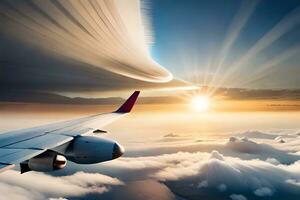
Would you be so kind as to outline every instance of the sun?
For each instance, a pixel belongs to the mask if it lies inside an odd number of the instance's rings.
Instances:
[[[208,96],[202,95],[200,96],[196,96],[192,98],[191,103],[192,109],[198,112],[204,112],[209,110],[210,105],[210,101]]]

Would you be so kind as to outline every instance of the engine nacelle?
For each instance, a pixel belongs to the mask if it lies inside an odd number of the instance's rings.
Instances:
[[[42,154],[32,158],[25,163],[21,163],[21,173],[24,173],[32,170],[33,171],[47,172],[50,171],[61,169],[65,167],[67,163],[67,161],[65,157],[61,155],[59,155],[54,152],[50,151],[47,151],[43,153]]]
[[[82,136],[75,138],[68,148],[66,153],[65,154],[68,160],[72,161],[79,164],[93,164],[115,159],[123,155],[124,151],[124,148],[116,142],[111,140],[90,136]]]

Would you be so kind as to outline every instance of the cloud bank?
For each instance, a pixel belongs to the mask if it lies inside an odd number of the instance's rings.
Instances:
[[[56,177],[39,173],[31,172],[22,176],[13,171],[9,171],[0,175],[1,188],[5,189],[9,195],[20,195],[11,197],[18,199],[22,195],[29,199],[59,198],[92,199],[98,198],[109,199],[120,199],[124,196],[130,199],[140,199],[144,197],[150,198],[154,196],[164,199],[175,200],[183,198],[188,200],[199,199],[252,200],[263,199],[271,200],[296,199],[300,196],[300,164],[299,157],[287,149],[282,151],[274,147],[278,145],[287,145],[300,139],[296,137],[286,139],[286,143],[282,144],[269,137],[261,139],[260,137],[273,134],[260,131],[255,131],[251,134],[247,131],[238,135],[250,135],[259,137],[252,139],[231,137],[225,142],[221,139],[215,139],[213,144],[207,144],[204,140],[193,145],[186,137],[174,133],[168,136],[179,138],[183,138],[183,142],[188,144],[179,146],[176,141],[159,141],[159,145],[166,147],[148,151],[140,151],[130,157],[123,157],[113,161],[90,166],[81,166],[70,162],[66,169],[53,173]],[[275,134],[282,136],[288,132],[282,131]],[[161,191],[161,195],[155,195],[155,191]],[[27,184],[32,182],[39,183],[42,179],[41,184]],[[74,174],[77,171],[86,171]],[[141,193],[134,192],[138,189]],[[177,144],[176,148],[171,146]]]
[[[292,138],[288,143],[281,143],[281,140],[269,140],[267,143],[266,140],[260,141],[255,141],[256,138],[250,139],[246,137],[241,137],[243,138],[233,136],[229,137],[226,141],[222,140],[212,140],[208,141],[202,140],[192,140],[186,137],[166,138],[159,140],[159,142],[170,142],[163,144],[159,143],[159,144],[146,147],[138,147],[128,148],[128,149],[125,155],[129,157],[139,157],[139,155],[152,156],[157,156],[163,154],[170,154],[178,152],[188,152],[192,153],[197,152],[204,152],[209,153],[215,150],[221,152],[226,156],[231,156],[240,158],[245,160],[249,160],[257,158],[262,160],[266,160],[272,158],[280,162],[281,163],[290,164],[300,159],[300,155],[295,153],[295,151],[299,151],[298,146],[299,148],[299,140],[295,140],[295,137],[289,136],[283,136],[280,138]],[[261,134],[256,135],[260,139],[260,137],[264,136],[275,138],[279,135],[272,135],[264,132],[260,132]],[[238,134],[239,136],[248,135],[251,133],[247,130],[246,132]],[[250,134],[255,137],[255,134]]]
[[[225,156],[217,151],[209,153],[196,152],[192,153],[182,152],[151,157],[128,158],[124,158],[116,162],[112,166],[112,171],[116,168],[126,174],[129,173],[131,177],[136,175],[135,179],[141,178],[138,174],[143,174],[144,178],[152,178],[166,184],[171,190],[175,194],[187,199],[197,199],[201,198],[210,199],[282,199],[294,199],[300,195],[300,183],[299,185],[300,174],[299,169],[300,163],[299,161],[289,165],[278,164],[274,164],[258,159],[244,160],[235,157]]]
[[[199,145],[192,148],[177,147],[170,151],[169,145],[168,147],[169,153],[162,148],[156,151],[161,153],[159,154],[152,150],[153,156],[143,156],[122,158],[112,163],[107,163],[111,173],[114,174],[126,181],[141,178],[147,179],[152,178],[167,185],[173,193],[185,199],[226,199],[230,200],[273,199],[277,200],[282,199],[297,199],[300,195],[300,174],[299,169],[300,165],[299,158],[288,150],[281,150],[277,149],[272,145],[286,145],[286,144],[278,144],[272,137],[268,137],[273,133],[266,133],[262,131],[257,131],[252,134],[246,130],[245,135],[257,136],[259,141],[263,141],[266,143],[260,143],[244,138],[231,137],[226,143],[219,145],[210,148],[219,150],[210,150]],[[287,146],[289,142],[295,142],[298,138],[294,137],[290,140],[287,139]],[[103,173],[110,173],[103,167]],[[285,135],[283,133],[277,132],[276,135]],[[261,136],[268,136],[267,138],[260,139]],[[165,145],[173,142],[167,141]],[[292,135],[287,135],[288,139]],[[142,151],[139,155],[143,155]]]
[[[48,198],[53,199],[57,198],[62,200],[62,197],[79,197],[91,193],[96,193],[101,194],[105,192],[109,191],[111,186],[122,185],[123,183],[118,179],[103,175],[94,173],[93,174],[80,172],[67,176],[55,177],[41,173],[33,172],[21,175],[19,172],[13,171],[6,171],[0,175],[0,193],[6,195],[1,195],[0,199],[33,200],[47,199]]]
[[[148,48],[147,34],[149,33],[143,16],[141,3],[137,0],[127,2],[111,0],[99,1],[70,1],[48,0],[43,2],[34,0],[26,1],[5,1],[0,2],[0,20],[1,24],[0,39],[1,45],[0,49],[1,83],[1,89],[7,89],[65,91],[83,90],[87,89],[92,90],[107,88],[112,89],[123,89],[141,83],[154,82],[158,83],[170,81],[173,77],[170,73],[151,58]]]
[[[241,195],[247,199],[258,199],[262,198],[267,199],[282,199],[283,197],[287,199],[294,199],[300,195],[298,182],[300,175],[300,173],[295,169],[299,167],[299,162],[289,165],[275,165],[259,160],[248,160],[248,161],[230,157],[225,157],[214,151],[209,159],[202,159],[197,162],[192,162],[191,158],[185,160],[176,165],[170,166],[157,174],[157,178],[163,180],[175,193],[191,199],[196,196],[201,197],[208,197],[208,199],[213,199],[218,197],[224,199],[235,199]],[[204,181],[207,183],[205,187],[199,187]]]

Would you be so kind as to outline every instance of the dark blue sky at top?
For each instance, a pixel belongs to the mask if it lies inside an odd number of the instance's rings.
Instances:
[[[234,18],[241,7],[243,1],[239,0],[151,0],[151,14],[155,43],[152,47],[151,52],[154,59],[173,73],[175,77],[186,79],[192,75],[203,77],[203,74],[215,75],[216,66],[210,64],[216,57],[219,52]],[[260,0],[235,41],[229,50],[226,57],[224,66],[220,72],[219,75],[224,73],[260,39],[278,23],[282,19],[296,9],[300,4],[300,0]],[[241,67],[232,75],[228,76],[228,86],[236,86],[235,81],[243,76],[249,76],[263,64],[281,55],[294,45],[300,44],[300,16],[298,17],[299,24],[285,33],[284,35],[256,55]],[[294,74],[300,73],[300,52],[279,63],[266,72],[262,79],[245,86],[259,88],[300,88],[300,78]],[[193,74],[196,68],[198,74]],[[204,66],[210,66],[208,69]],[[285,79],[289,76],[288,80]]]

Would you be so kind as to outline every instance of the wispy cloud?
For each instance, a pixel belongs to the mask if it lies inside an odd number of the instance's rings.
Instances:
[[[62,197],[79,197],[85,195],[89,193],[98,193],[100,194],[109,191],[111,186],[122,185],[122,181],[115,178],[95,173],[92,174],[88,173],[79,172],[72,175],[67,176],[55,177],[42,173],[32,172],[25,174],[21,174],[16,171],[8,171],[0,174],[0,189],[1,193],[6,195],[1,195],[0,199],[32,200],[35,200],[51,198],[63,199]]]
[[[43,2],[35,1],[0,1],[0,15],[1,29],[0,33],[1,51],[0,59],[1,67],[1,89],[7,88],[25,90],[75,91],[116,90],[132,88],[139,84],[143,85],[166,82],[172,80],[172,75],[164,68],[151,58],[146,37],[147,25],[143,24],[141,8],[141,3],[137,0],[124,3],[120,1],[88,1],[83,3],[77,0],[73,1],[52,1],[48,0]]]

